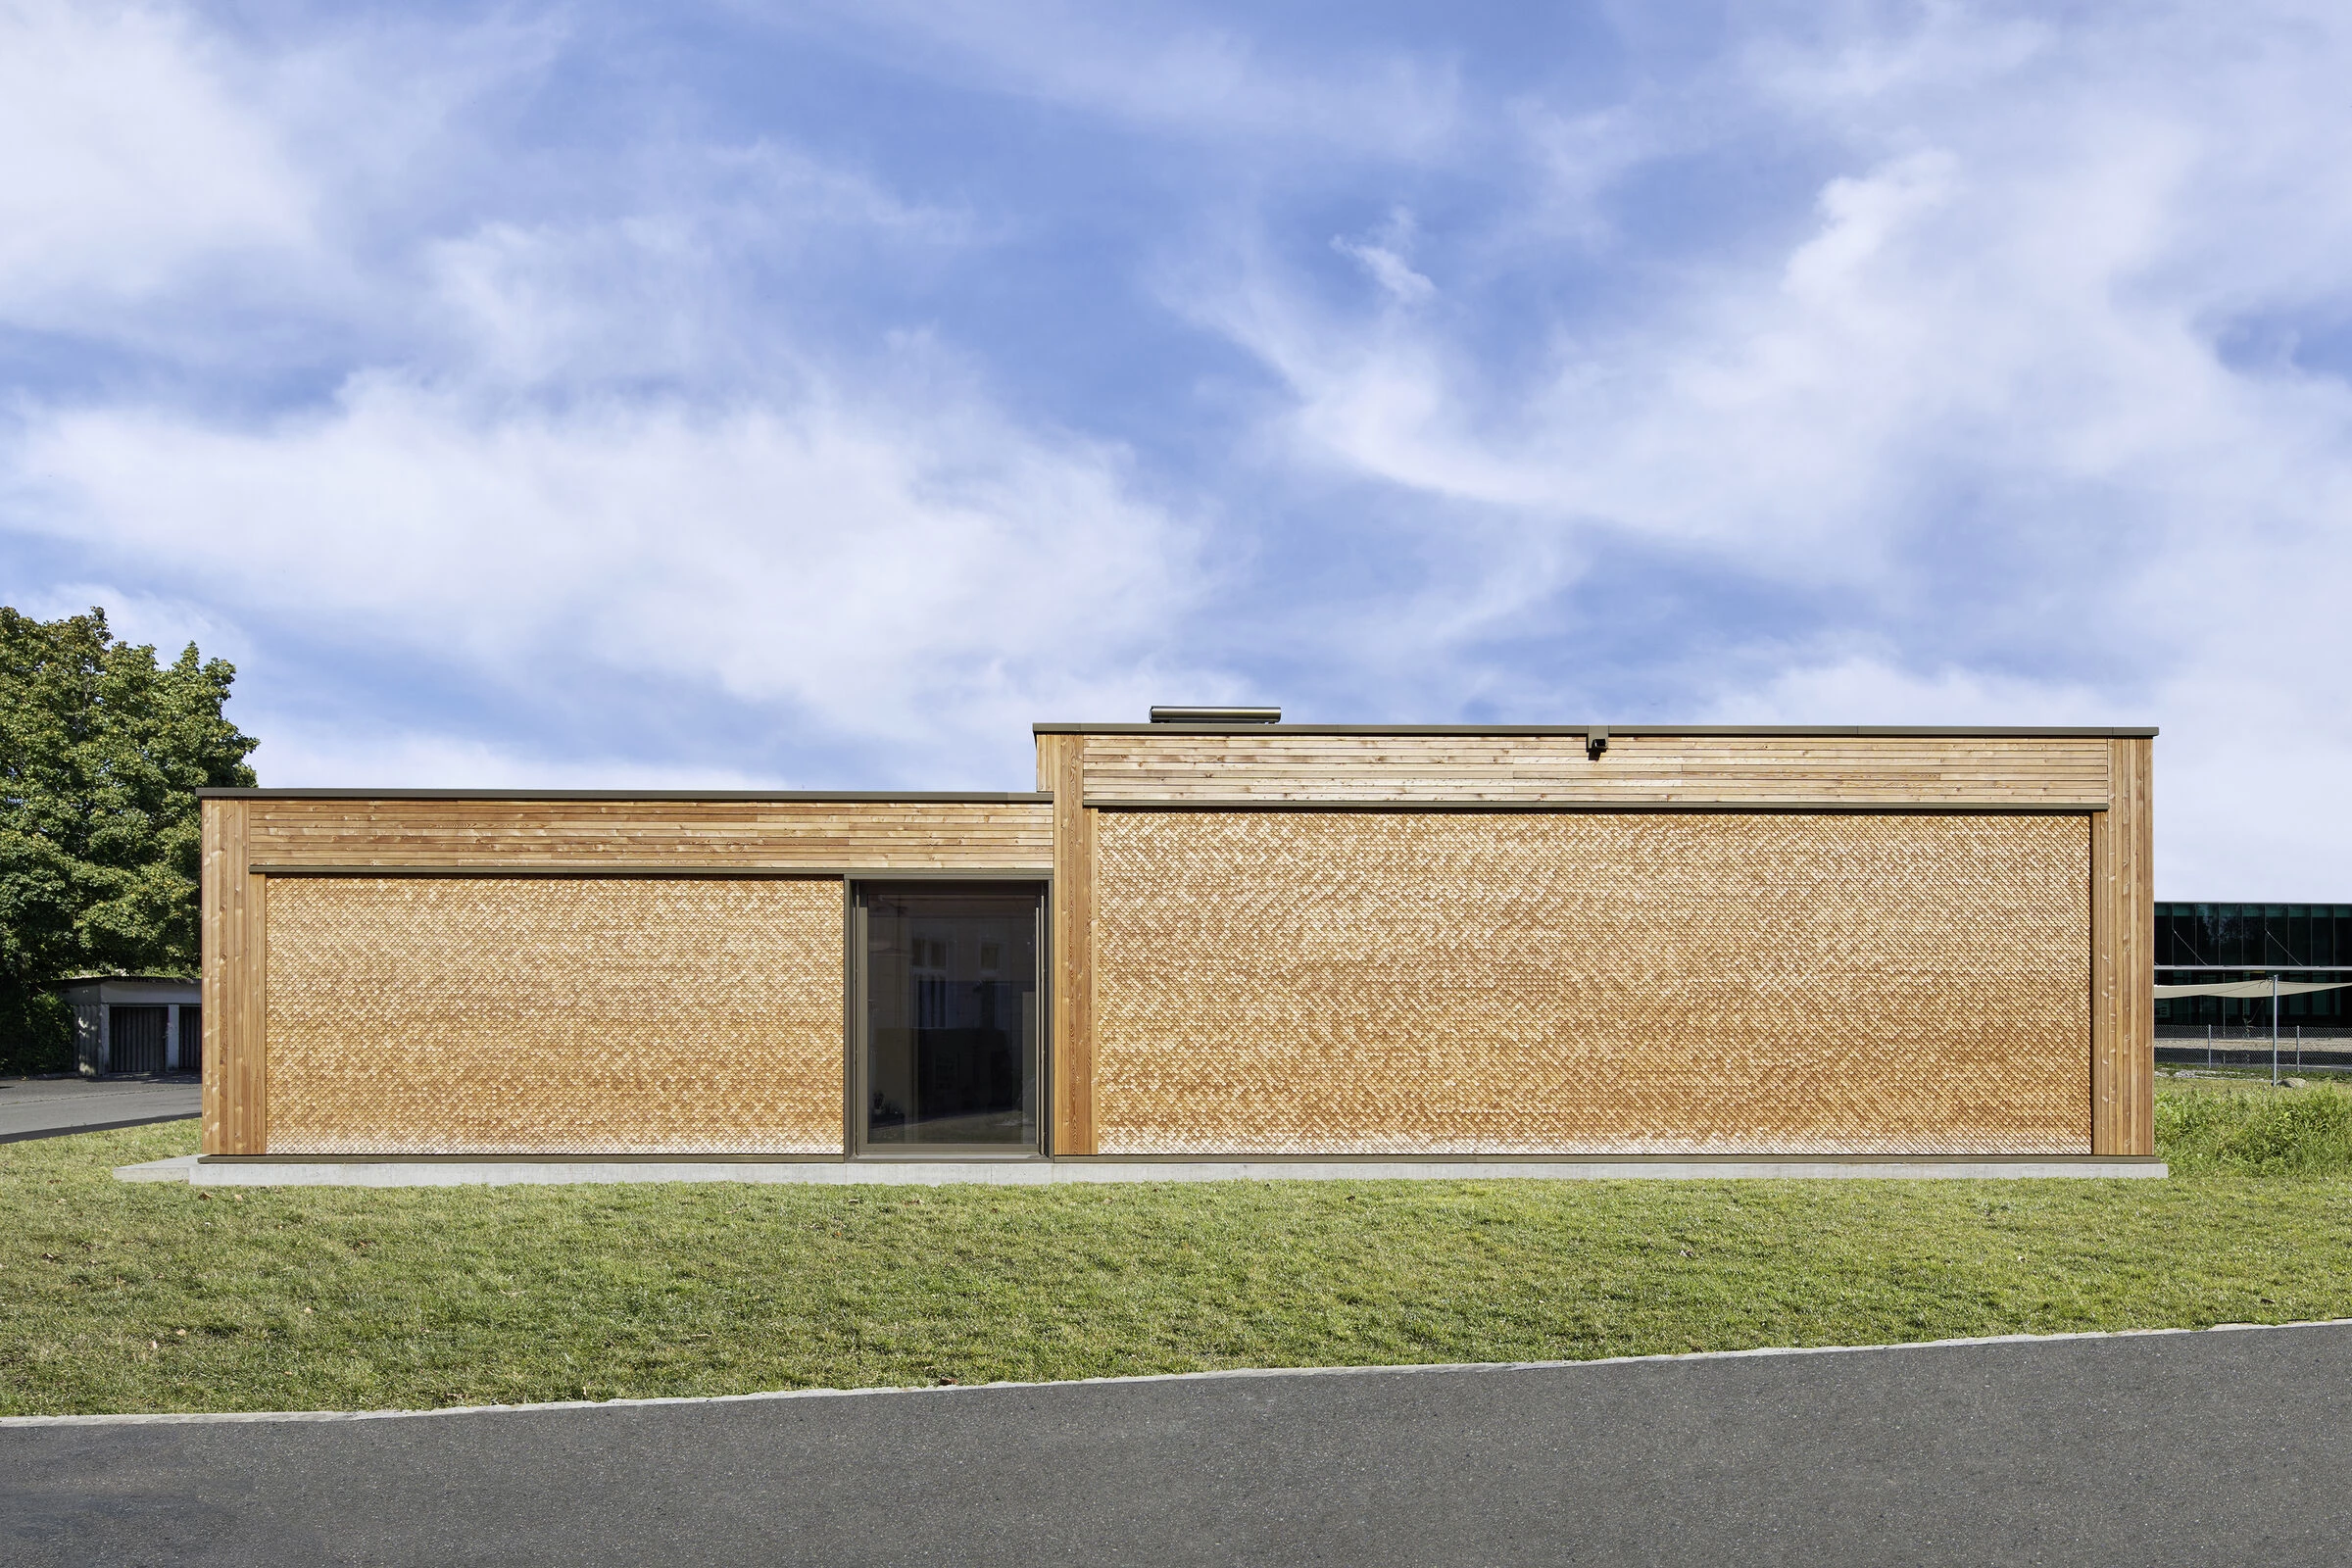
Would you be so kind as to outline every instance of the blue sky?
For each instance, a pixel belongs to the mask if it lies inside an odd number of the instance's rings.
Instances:
[[[1051,4],[187,6],[0,2],[0,585],[36,613],[104,603],[130,636],[229,656],[267,784],[1027,788],[1033,718],[1137,718],[1152,702],[1251,701],[1324,721],[2156,723],[2162,897],[2352,900],[2346,673],[2352,670],[2352,15],[2339,6],[1091,6]]]

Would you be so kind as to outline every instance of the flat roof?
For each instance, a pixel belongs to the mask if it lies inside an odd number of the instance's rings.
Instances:
[[[1037,734],[1151,734],[1155,733],[1405,736],[1455,736],[1584,737],[1597,728],[1612,736],[1804,737],[2023,738],[2151,738],[2159,734],[2157,727],[1996,726],[1834,726],[1635,724],[1519,725],[1497,724],[1460,725],[1252,723],[1100,723],[1053,721],[1033,724]]]
[[[163,974],[107,974],[92,973],[67,976],[45,983],[52,987],[122,983],[186,986],[198,984],[201,977],[194,975]]]
[[[425,800],[636,802],[644,801],[841,804],[1046,804],[1054,799],[1049,792],[817,792],[794,791],[511,789],[362,788],[201,788],[194,792],[199,799]]]

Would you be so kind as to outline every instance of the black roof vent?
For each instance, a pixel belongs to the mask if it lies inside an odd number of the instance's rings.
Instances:
[[[1236,707],[1155,707],[1149,710],[1152,723],[1247,724],[1277,724],[1281,718],[1281,708]]]

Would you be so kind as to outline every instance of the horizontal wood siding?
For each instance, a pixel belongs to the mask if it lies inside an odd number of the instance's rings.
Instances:
[[[1085,738],[1085,793],[1090,804],[1218,802],[1355,802],[1605,805],[1992,805],[2019,808],[2098,808],[2109,803],[2111,742],[2096,738],[1861,737],[1626,737],[1612,740],[1598,760],[1589,759],[1582,736],[1094,735]]]
[[[253,864],[273,870],[318,867],[484,868],[591,870],[608,867],[723,870],[1048,870],[1053,862],[1053,816],[1050,803],[552,802],[449,800],[295,800],[263,798],[240,804],[247,814],[247,852]]]

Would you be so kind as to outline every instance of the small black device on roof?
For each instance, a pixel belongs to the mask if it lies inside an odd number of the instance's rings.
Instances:
[[[1154,707],[1149,710],[1152,723],[1280,723],[1281,709],[1276,707]]]

